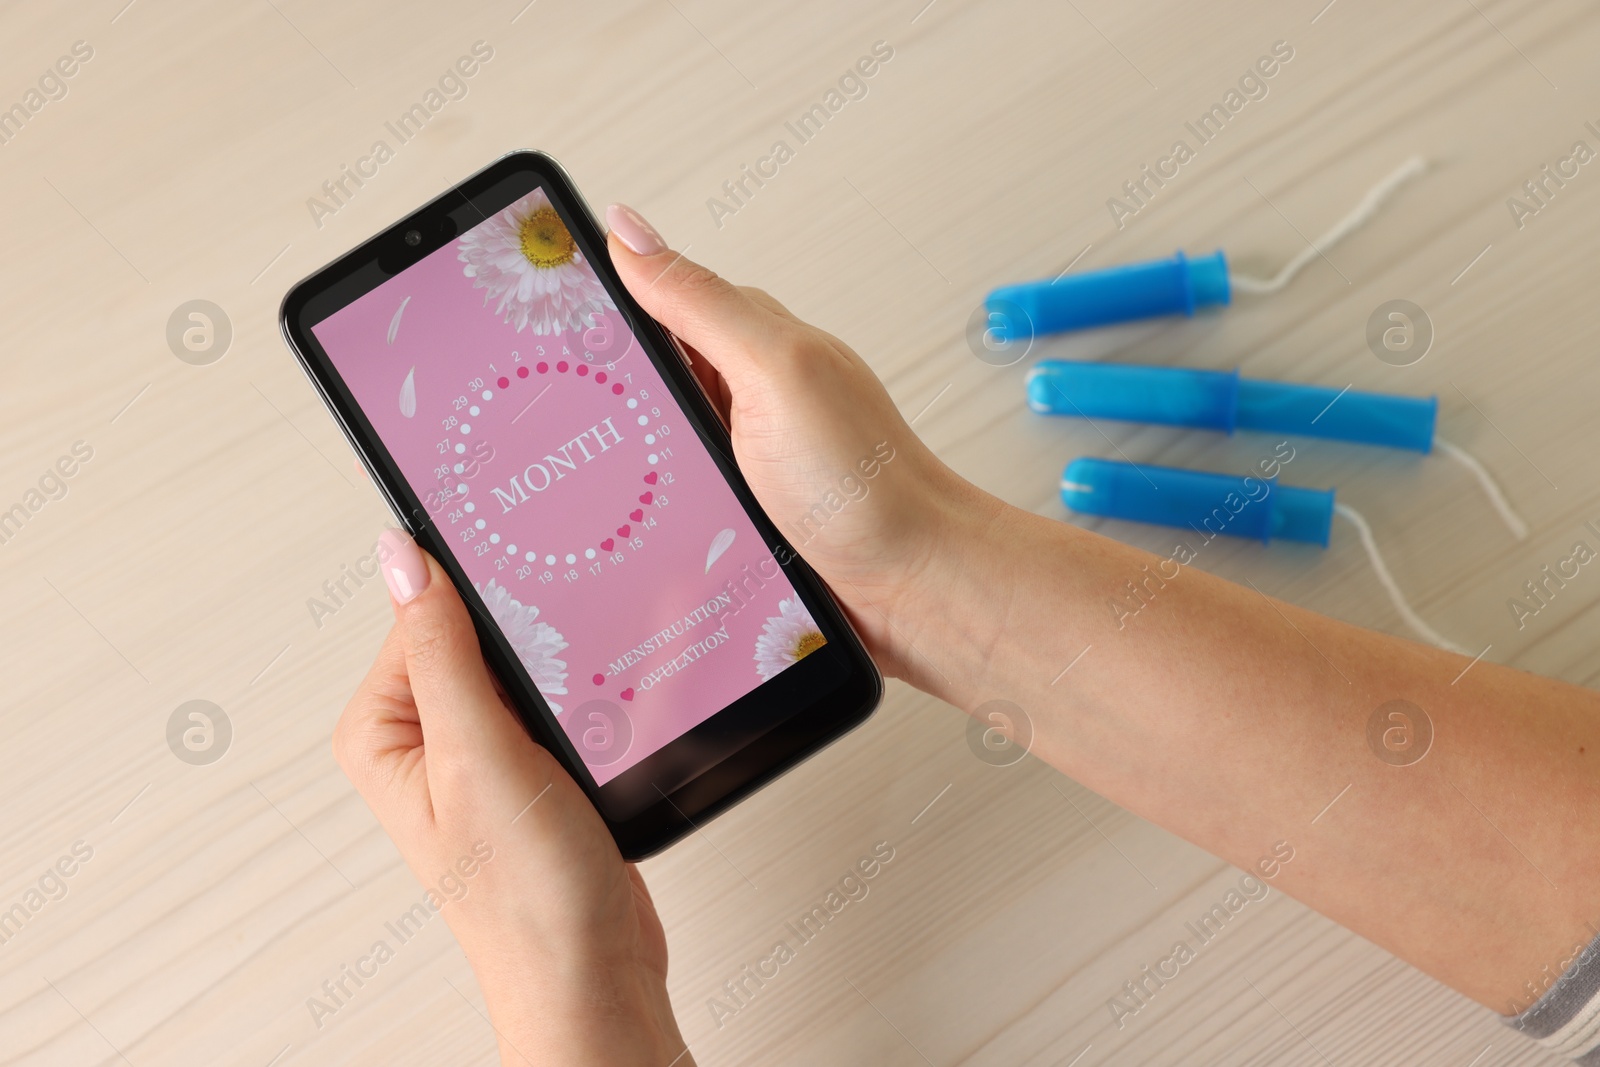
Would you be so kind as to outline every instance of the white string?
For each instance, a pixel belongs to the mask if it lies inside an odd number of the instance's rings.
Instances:
[[[1458,461],[1476,476],[1491,504],[1518,541],[1525,540],[1529,533],[1527,524],[1513,508],[1496,481],[1482,463],[1464,449],[1437,436],[1434,443],[1446,454]]]
[[[1371,219],[1393,193],[1402,185],[1423,173],[1429,164],[1422,156],[1414,156],[1369,190],[1355,208],[1316,241],[1293,257],[1270,280],[1232,274],[1230,278],[1232,288],[1237,292],[1260,295],[1273,293],[1283,289],[1304,267]]]
[[[1388,594],[1394,606],[1405,622],[1418,634],[1431,643],[1445,650],[1465,655],[1472,655],[1468,651],[1436,632],[1412,609],[1382,558],[1369,525],[1361,515],[1347,505],[1338,502],[1335,506],[1335,511],[1354,525],[1376,573],[1378,580]]]

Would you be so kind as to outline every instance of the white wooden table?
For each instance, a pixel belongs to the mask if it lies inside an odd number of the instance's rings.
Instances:
[[[0,1064],[491,1064],[494,1044],[470,970],[442,922],[424,930],[319,1029],[305,1001],[381,936],[419,888],[329,755],[328,733],[390,620],[384,592],[371,582],[318,627],[305,604],[373,542],[386,513],[277,336],[275,313],[286,286],[508,148],[540,147],[562,158],[594,203],[626,199],[697,259],[770,292],[861,350],[930,444],[961,473],[1016,504],[1065,519],[1055,485],[1067,459],[1094,454],[1220,470],[1248,468],[1265,439],[1038,418],[1022,404],[1023,365],[997,369],[973,358],[962,333],[987,288],[1006,282],[1221,245],[1244,267],[1268,274],[1411,153],[1435,167],[1285,291],[1214,315],[1043,342],[1038,351],[1221,368],[1332,385],[1440,395],[1442,433],[1482,458],[1535,531],[1517,544],[1459,465],[1354,446],[1303,442],[1291,481],[1336,488],[1369,518],[1398,578],[1425,618],[1490,659],[1593,685],[1600,578],[1584,572],[1519,631],[1505,603],[1600,517],[1594,248],[1600,236],[1600,164],[1587,165],[1518,228],[1506,200],[1581,139],[1600,149],[1600,15],[1579,0],[1187,4],[1139,1],[748,5],[715,0],[467,5],[95,0],[87,5],[14,4],[0,12],[0,106],[24,105],[0,148],[6,258],[0,277],[0,506],[26,512],[0,549],[1,912],[21,903],[26,921],[0,948]],[[700,1064],[1500,1064],[1548,1062],[1477,1008],[1280,894],[1257,903],[1119,1030],[1106,1004],[1236,880],[1239,873],[1031,761],[995,769],[972,756],[962,713],[897,684],[869,725],[645,867],[671,937],[673,998]],[[1328,550],[1217,543],[1200,565],[1353,622],[1399,631],[1402,626],[1347,529]],[[720,1028],[707,1004],[879,840],[896,853],[870,890]],[[1119,230],[1106,205],[1279,40],[1294,57]],[[1420,304],[1438,332],[1427,358],[1402,369],[1378,361],[1363,339],[1369,314],[1394,297]],[[165,734],[174,708],[196,698],[221,706],[233,728],[225,757],[200,767],[176,759]],[[169,315],[195,298],[221,306],[233,331],[225,356],[200,367],[176,359],[165,338]],[[785,130],[880,40],[894,55],[810,142]],[[385,130],[479,40],[494,56],[403,145]],[[718,226],[706,201],[783,138],[795,151],[776,177]],[[394,156],[330,213],[307,205],[383,139]],[[58,881],[40,878],[78,842],[93,855]],[[29,498],[77,441],[91,457]],[[1105,532],[1156,549],[1159,531],[1107,522]],[[39,80],[82,40],[71,78]],[[1296,848],[1316,849],[1312,811]]]

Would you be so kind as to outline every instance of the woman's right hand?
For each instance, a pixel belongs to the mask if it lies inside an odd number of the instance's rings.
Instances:
[[[870,369],[844,343],[794,318],[759,290],[740,289],[674,254],[631,211],[611,209],[611,254],[626,285],[646,310],[697,351],[695,369],[728,418],[738,464],[770,517],[830,585],[885,671],[969,711],[1005,700],[1028,726],[1032,754],[1124,807],[1241,867],[1492,1009],[1526,1007],[1527,977],[1562,970],[1591,938],[1600,882],[1600,755],[1600,700],[1594,692],[1379,634],[1274,600],[1254,587],[1230,583],[1191,563],[1215,533],[1172,531],[1187,552],[1179,572],[1161,571],[1161,558],[1053,518],[1009,507],[961,479],[917,440]],[[1394,702],[1422,725],[1443,714],[1438,732],[1403,772],[1371,741],[1371,723]],[[869,482],[858,467],[882,442],[895,451]]]
[[[929,567],[953,529],[990,520],[1004,506],[952,472],[917,438],[872,370],[841,340],[796,318],[764,291],[737,286],[667,248],[657,232],[630,208],[614,204],[607,211],[610,253],[625,285],[641,305],[689,348],[694,371],[730,429],[736,461],[760,503],[782,533],[829,584],[880,665],[891,675],[906,676],[909,654],[892,621],[905,589],[913,582],[930,578]]]

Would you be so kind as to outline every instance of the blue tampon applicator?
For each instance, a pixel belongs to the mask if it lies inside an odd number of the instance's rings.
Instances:
[[[1192,315],[1200,308],[1230,304],[1231,288],[1225,256],[1220,250],[1210,255],[1191,259],[1179,251],[1172,258],[1125,265],[997,288],[987,296],[986,305],[997,341],[1003,341],[1168,315]]]
[[[1061,500],[1075,512],[1190,529],[1207,537],[1220,534],[1261,540],[1281,539],[1328,546],[1336,492],[1280,485],[1271,479],[1234,476],[1084,457],[1073,460],[1062,473]]]
[[[1354,525],[1377,578],[1400,616],[1418,635],[1441,648],[1468,656],[1471,652],[1435,631],[1410,605],[1380,553],[1367,520],[1347,504],[1335,504],[1335,491],[1279,485],[1273,478],[1240,477],[1085,457],[1073,460],[1062,473],[1061,496],[1066,506],[1080,513],[1188,529],[1208,541],[1221,534],[1264,541],[1279,539],[1328,546],[1332,517],[1336,512]]]
[[[1242,429],[1286,433],[1392,447],[1427,453],[1432,449],[1438,406],[1437,397],[1412,397],[1244,378],[1237,372],[1066,360],[1041,360],[1027,375],[1027,399],[1031,410],[1047,414],[1132,421],[1224,431]]]

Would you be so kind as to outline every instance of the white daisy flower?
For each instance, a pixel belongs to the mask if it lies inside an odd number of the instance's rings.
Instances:
[[[498,298],[496,312],[519,331],[529,327],[536,336],[582,330],[593,324],[584,315],[600,308],[616,309],[614,304],[584,258],[569,231],[542,190],[537,190],[465,233],[458,243],[458,256],[466,276],[474,279],[474,286],[486,289],[484,304]]]
[[[826,642],[817,625],[796,596],[781,601],[779,605],[780,615],[768,618],[756,643],[755,656],[756,668],[764,680],[769,679],[823,646]]]
[[[482,597],[493,619],[504,634],[539,691],[545,696],[553,712],[560,714],[564,709],[548,698],[552,695],[566,695],[567,663],[555,655],[569,646],[559,632],[543,621],[538,621],[539,609],[531,604],[525,605],[513,598],[509,590],[491,579],[486,586],[475,586]]]

